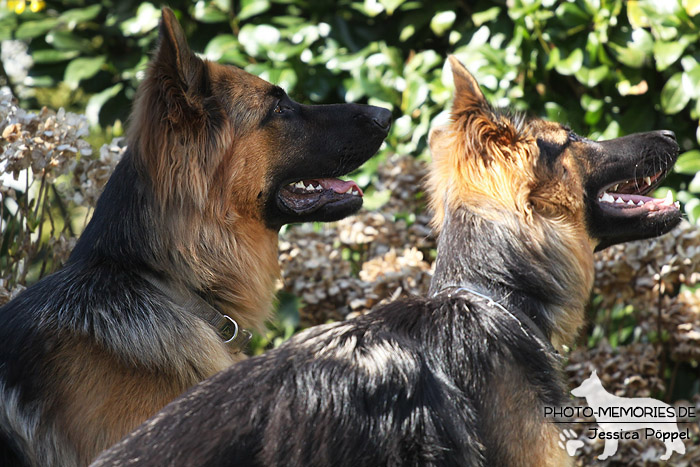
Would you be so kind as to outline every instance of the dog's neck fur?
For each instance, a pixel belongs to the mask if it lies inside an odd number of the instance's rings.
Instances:
[[[116,170],[127,173],[122,177],[112,177],[98,203],[93,216],[72,254],[70,261],[88,261],[90,266],[119,267],[139,273],[155,274],[170,284],[200,295],[219,311],[232,317],[244,328],[261,328],[271,309],[275,283],[279,275],[277,243],[278,233],[264,227],[261,222],[245,218],[227,219],[209,219],[185,206],[166,210],[157,203],[147,178],[140,175],[138,159],[139,155],[128,149]],[[133,180],[131,185],[118,184],[111,180]]]
[[[467,209],[463,208],[446,213],[438,240],[438,256],[430,290],[431,296],[450,286],[464,287],[489,296],[507,309],[525,313],[553,343],[558,349],[562,344],[570,345],[583,321],[583,311],[589,297],[590,287],[581,287],[581,283],[590,282],[588,278],[572,277],[571,258],[562,258],[560,251],[550,250],[547,245],[542,245],[538,251],[528,244],[517,224],[509,221],[504,215],[503,222],[485,220]]]

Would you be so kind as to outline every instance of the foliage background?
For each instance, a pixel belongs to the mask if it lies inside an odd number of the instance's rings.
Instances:
[[[186,30],[192,48],[211,60],[235,65],[284,87],[294,99],[305,103],[366,102],[391,108],[395,122],[380,155],[364,166],[354,178],[367,189],[366,207],[387,211],[386,219],[414,229],[424,225],[420,189],[407,193],[412,202],[389,210],[386,202],[399,194],[376,180],[397,161],[394,155],[410,155],[420,161],[427,159],[427,133],[431,124],[445,120],[451,97],[450,78],[443,62],[453,52],[474,74],[493,103],[566,123],[579,133],[597,140],[661,128],[675,130],[683,153],[659,196],[672,189],[692,225],[700,220],[700,0],[510,0],[506,1],[326,0],[174,0],[169,2]],[[160,4],[131,0],[66,0],[62,2],[0,0],[1,83],[9,86],[21,109],[62,108],[88,117],[68,138],[84,138],[92,144],[92,152],[73,142],[54,141],[64,151],[54,158],[61,169],[54,174],[36,161],[14,166],[0,159],[4,171],[18,174],[29,166],[33,177],[23,186],[3,177],[3,238],[0,247],[0,277],[8,290],[49,272],[63,260],[59,246],[68,248],[88,217],[92,197],[79,184],[100,182],[88,174],[111,167],[117,146],[98,147],[123,134],[132,98],[156,39]],[[657,368],[662,383],[653,395],[672,400],[689,399],[700,390],[697,356],[674,360],[667,333],[640,333],[644,322],[631,316],[634,306],[611,301],[602,288],[590,307],[593,325],[580,346],[595,349],[602,341],[614,348],[651,343],[670,363]],[[287,287],[280,295],[280,319],[272,325],[269,335],[256,337],[256,351],[278,343],[301,326],[318,321],[324,316],[303,320],[308,304],[298,289]],[[343,259],[350,264],[349,276],[357,276],[369,258],[367,249],[336,241]],[[681,281],[667,290],[657,290],[657,297],[697,292],[693,281]],[[428,263],[435,257],[430,244],[421,250]],[[10,138],[3,134],[3,149],[6,155]],[[697,325],[697,315],[691,315],[691,325]]]

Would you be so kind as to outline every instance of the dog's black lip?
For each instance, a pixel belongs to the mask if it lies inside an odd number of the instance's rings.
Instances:
[[[294,182],[289,182],[281,185],[277,192],[277,206],[290,214],[301,216],[312,213],[322,208],[332,208],[338,205],[359,201],[358,209],[362,204],[362,197],[358,195],[354,195],[349,192],[343,193],[338,193],[331,189],[325,189],[319,192],[299,193],[293,193],[298,196],[309,197],[316,196],[318,199],[302,209],[297,209],[289,205],[284,198],[283,193],[287,185]],[[338,178],[336,177],[315,177],[318,178]],[[315,178],[302,179],[305,180],[312,180]]]

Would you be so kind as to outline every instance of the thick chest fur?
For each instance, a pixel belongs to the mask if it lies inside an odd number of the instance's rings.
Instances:
[[[225,368],[242,358],[232,355],[217,337],[202,335],[202,341],[193,352],[202,352],[202,347],[208,350],[191,359],[189,365],[168,370],[159,370],[125,364],[92,342],[75,342],[62,348],[52,359],[52,374],[50,386],[54,393],[52,407],[47,410],[45,424],[50,423],[55,436],[69,442],[65,446],[75,446],[77,465],[86,465],[102,451],[115,443],[191,386]],[[57,459],[56,465],[70,465],[61,459]]]
[[[115,443],[191,386],[243,358],[241,354],[232,354],[216,335],[202,324],[201,329],[194,328],[182,334],[189,337],[171,348],[173,362],[167,366],[148,365],[143,362],[130,361],[123,355],[118,355],[86,337],[66,336],[65,332],[44,341],[42,349],[37,343],[41,340],[27,339],[26,344],[35,347],[33,352],[29,349],[17,359],[8,359],[0,365],[6,371],[0,383],[0,459],[9,455],[8,466],[21,462],[34,466],[56,466],[65,467],[86,465],[102,451]],[[9,376],[18,372],[23,374],[22,384],[16,384]],[[21,452],[22,460],[17,459],[8,449]],[[169,336],[155,335],[153,339],[169,339]]]

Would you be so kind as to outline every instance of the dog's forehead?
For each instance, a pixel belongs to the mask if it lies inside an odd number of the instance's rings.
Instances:
[[[552,122],[536,118],[535,118],[528,122],[530,131],[535,138],[541,140],[558,145],[562,145],[566,143],[569,137],[569,130],[562,125],[556,122]]]
[[[271,91],[275,86],[270,83],[235,66],[225,65],[210,62],[209,67],[210,73],[213,81],[219,83],[221,89],[227,90],[234,98],[239,96],[246,99],[249,104],[262,103],[270,95]]]

